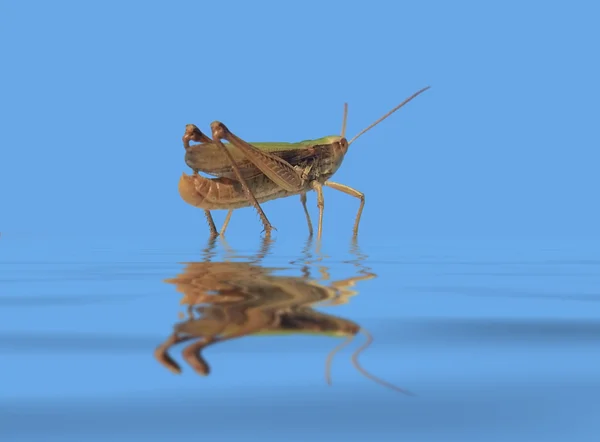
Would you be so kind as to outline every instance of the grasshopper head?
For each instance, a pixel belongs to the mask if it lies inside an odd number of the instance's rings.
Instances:
[[[332,146],[333,144],[334,151],[336,154],[342,157],[346,154],[348,150],[349,144],[346,138],[342,136],[343,137],[335,137],[335,139],[331,141]]]
[[[347,152],[349,145],[347,139],[343,136],[328,136],[314,141],[315,144],[332,145],[335,152],[343,155]]]
[[[349,147],[349,144],[346,138],[345,137],[341,137],[339,141],[338,140],[340,152],[341,151],[344,155],[346,153]]]

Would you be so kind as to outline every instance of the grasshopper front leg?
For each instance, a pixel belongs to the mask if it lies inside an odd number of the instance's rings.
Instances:
[[[323,185],[337,190],[360,199],[360,205],[357,213],[353,230],[353,235],[355,239],[358,233],[358,229],[361,217],[365,202],[365,198],[364,194],[348,186],[330,181],[327,181],[322,184],[317,181],[312,181],[310,184],[317,194],[317,204],[319,211],[319,218],[317,238],[321,240],[324,206]]]
[[[330,181],[325,181],[324,185],[360,199],[360,205],[356,216],[355,221],[353,232],[354,237],[356,238],[361,217],[365,202],[365,197],[363,193],[348,186]]]

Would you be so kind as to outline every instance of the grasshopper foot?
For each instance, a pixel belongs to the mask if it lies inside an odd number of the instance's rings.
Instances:
[[[274,226],[270,225],[265,225],[265,227],[260,234],[265,233],[265,237],[270,237],[271,235],[272,230],[278,231],[277,230]]]

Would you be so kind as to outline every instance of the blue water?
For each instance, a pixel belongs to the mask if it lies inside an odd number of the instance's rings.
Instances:
[[[235,234],[209,245],[201,228],[197,239],[180,236],[130,237],[3,234],[0,238],[0,352],[3,358],[0,403],[0,433],[6,441],[150,440],[291,440],[530,441],[593,441],[600,430],[599,393],[600,343],[600,254],[597,242],[580,240],[427,240],[363,235],[353,246],[348,232],[333,232],[320,243],[307,241],[303,231],[295,236],[274,235],[274,241],[262,256],[259,236]],[[331,387],[324,380],[326,355],[340,342],[338,338],[302,335],[245,337],[215,345],[202,352],[212,369],[208,377],[199,376],[181,359],[182,343],[169,351],[182,367],[181,375],[172,374],[153,357],[154,349],[170,335],[186,309],[174,285],[163,281],[181,274],[187,262],[224,262],[229,260],[273,270],[275,276],[293,276],[327,286],[338,280],[369,275],[356,283],[345,303],[315,309],[357,323],[372,334],[374,343],[362,353],[360,361],[369,372],[415,394],[404,395],[365,378],[353,368],[349,357],[366,339],[361,334],[334,358]]]

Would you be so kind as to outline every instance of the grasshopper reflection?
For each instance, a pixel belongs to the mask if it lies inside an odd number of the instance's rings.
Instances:
[[[362,332],[368,340],[352,356],[352,361],[357,370],[370,379],[385,386],[404,393],[411,394],[372,375],[361,366],[358,359],[361,352],[369,346],[372,340],[370,334],[353,321],[315,310],[315,306],[344,304],[358,292],[351,289],[357,282],[374,278],[375,274],[362,268],[359,275],[347,279],[328,282],[329,274],[322,265],[320,271],[322,278],[318,281],[310,277],[311,262],[305,258],[301,269],[303,277],[281,276],[274,274],[278,269],[260,266],[257,258],[252,262],[192,262],[185,265],[182,273],[164,281],[174,285],[183,296],[180,303],[187,306],[187,319],[174,325],[174,333],[154,351],[156,359],[174,373],[181,373],[181,367],[169,354],[170,347],[183,342],[196,341],[183,348],[182,357],[196,373],[206,376],[210,371],[209,365],[202,355],[202,351],[211,345],[246,336],[308,334],[332,337],[347,337],[327,356],[325,374],[327,383],[331,384],[331,365],[335,354],[350,343],[356,335]],[[258,255],[263,257],[268,251],[268,244]]]

